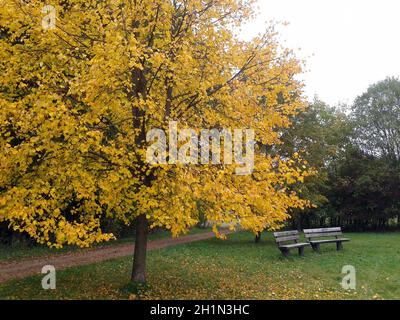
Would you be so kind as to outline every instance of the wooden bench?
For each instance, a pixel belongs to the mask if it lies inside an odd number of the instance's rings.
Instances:
[[[295,231],[275,232],[274,234],[275,240],[279,249],[286,258],[289,254],[290,249],[298,249],[299,255],[302,256],[304,255],[304,247],[308,246],[311,244],[309,243],[299,243],[299,233],[296,229]]]
[[[338,237],[342,236],[342,231],[340,227],[333,228],[311,229],[305,229],[304,232],[305,236],[311,245],[314,251],[320,252],[320,244],[332,243],[336,243],[337,251],[339,251],[343,248],[342,243],[351,241],[349,240],[351,239],[341,238]],[[320,238],[335,237],[330,239],[322,239]]]

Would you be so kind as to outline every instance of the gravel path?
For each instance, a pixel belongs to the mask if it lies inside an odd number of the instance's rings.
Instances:
[[[56,270],[60,270],[72,267],[86,265],[122,257],[133,256],[134,248],[134,244],[125,245],[119,245],[97,248],[79,252],[73,252],[65,254],[54,255],[45,257],[32,258],[0,263],[0,283],[37,274],[41,274],[42,266],[49,265],[55,266]],[[215,233],[209,232],[208,233],[204,233],[186,236],[175,239],[172,238],[149,241],[148,246],[148,250],[157,249],[198,241],[209,239],[215,237]],[[231,233],[227,231],[225,234]]]

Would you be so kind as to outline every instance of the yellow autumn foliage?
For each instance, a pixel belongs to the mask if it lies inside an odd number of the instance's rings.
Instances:
[[[310,204],[291,190],[291,185],[299,183],[312,172],[305,167],[297,154],[291,159],[269,156],[265,149],[279,143],[279,129],[289,126],[289,117],[303,110],[302,85],[295,77],[301,72],[301,64],[290,51],[280,47],[273,26],[252,41],[241,41],[234,31],[254,15],[252,0],[141,0],[51,0],[56,14],[55,29],[43,28],[45,1],[0,0],[0,221],[6,221],[15,230],[27,233],[41,243],[57,247],[69,244],[85,247],[93,243],[111,239],[113,235],[101,232],[101,220],[105,217],[131,223],[138,215],[146,215],[152,227],[165,226],[175,235],[182,234],[199,221],[198,200],[203,201],[206,219],[219,225],[240,222],[241,227],[257,232],[265,228],[276,229],[287,219],[290,208],[302,208]],[[150,166],[146,161],[146,132],[154,128],[167,129],[170,120],[178,121],[182,128],[253,128],[256,135],[255,171],[251,175],[239,176],[234,174],[235,165],[170,165]]]

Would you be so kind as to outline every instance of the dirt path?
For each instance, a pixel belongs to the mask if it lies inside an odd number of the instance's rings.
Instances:
[[[133,254],[134,248],[133,243],[128,245],[118,245],[93,249],[87,251],[55,255],[51,256],[25,259],[12,262],[0,262],[0,283],[33,275],[40,274],[43,266],[48,265],[54,266],[56,270],[60,270],[72,267],[91,264],[107,260],[134,255]],[[211,232],[205,233],[186,236],[175,239],[170,238],[151,241],[148,244],[148,250],[165,248],[166,247],[198,241],[209,239],[215,237],[214,233]],[[226,235],[231,232],[225,232]]]

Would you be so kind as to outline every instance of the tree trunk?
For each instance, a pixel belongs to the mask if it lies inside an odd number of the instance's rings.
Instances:
[[[147,245],[148,227],[148,223],[146,215],[141,215],[137,218],[136,227],[136,234],[134,254],[133,268],[132,273],[131,280],[133,283],[144,284],[146,283],[146,261]]]
[[[256,235],[255,239],[255,243],[259,243],[261,240],[261,232],[260,232]]]
[[[300,214],[297,220],[297,223],[295,227],[294,226],[294,230],[302,230],[302,224],[303,226],[302,219],[301,214]]]

